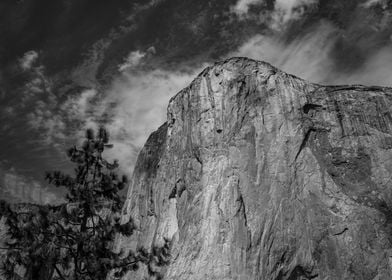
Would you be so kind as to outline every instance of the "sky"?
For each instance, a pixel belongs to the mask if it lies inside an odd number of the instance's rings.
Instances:
[[[0,197],[11,202],[60,203],[63,191],[47,185],[43,178],[46,170],[62,170],[71,174],[73,169],[65,154],[66,149],[81,142],[86,128],[94,128],[104,124],[109,131],[114,148],[106,152],[107,158],[120,160],[120,172],[131,176],[137,155],[150,133],[159,127],[166,119],[166,109],[169,99],[186,86],[207,66],[233,56],[244,56],[268,62],[285,71],[315,83],[326,84],[355,84],[392,86],[392,2],[385,0],[214,0],[118,0],[114,1],[96,0],[2,0],[0,6]]]

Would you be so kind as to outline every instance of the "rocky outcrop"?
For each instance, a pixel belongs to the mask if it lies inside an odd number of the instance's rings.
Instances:
[[[188,86],[171,99],[168,109],[167,122],[151,135],[139,156],[124,209],[124,222],[132,216],[139,226],[140,231],[134,239],[119,239],[118,248],[126,248],[159,246],[169,239],[171,243],[171,263],[161,271],[165,279],[259,279],[268,280],[323,279],[392,279],[392,89],[379,87],[349,86],[320,86],[282,72],[266,63],[243,58],[233,58],[207,68]],[[126,279],[148,279],[146,268],[141,268],[135,276],[129,273]]]

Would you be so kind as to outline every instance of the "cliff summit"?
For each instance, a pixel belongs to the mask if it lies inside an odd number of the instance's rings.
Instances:
[[[244,58],[233,58],[207,68],[188,86],[171,99],[168,107],[167,122],[150,136],[139,156],[130,187],[123,215],[124,222],[132,215],[141,230],[136,238],[119,240],[117,246],[124,249],[158,246],[169,240],[171,245],[171,264],[160,269],[164,279],[193,280],[205,279],[272,280],[320,279],[371,279],[375,280],[392,279],[392,88],[354,86],[326,86],[310,83],[281,71],[266,63]],[[146,268],[135,272],[140,279],[148,275]],[[129,273],[126,280],[136,276]]]

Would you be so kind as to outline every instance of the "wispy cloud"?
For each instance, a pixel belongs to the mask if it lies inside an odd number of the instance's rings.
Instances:
[[[236,14],[240,17],[247,15],[249,11],[250,6],[252,5],[259,4],[263,2],[263,0],[239,0],[235,5],[231,7],[231,11]]]
[[[33,50],[32,50],[25,53],[22,58],[19,59],[20,67],[24,70],[30,70],[33,66],[33,65],[37,60],[39,56],[37,52]]]
[[[132,51],[125,57],[123,63],[119,65],[118,66],[118,70],[121,72],[132,70],[136,68],[142,62],[143,58],[149,57],[156,54],[156,50],[154,46],[150,47],[145,51],[142,51],[138,50]]]
[[[357,84],[372,85],[387,86],[392,87],[392,55],[391,51],[392,47],[392,43],[390,45],[380,49],[368,57],[365,62],[363,66],[359,68],[352,72],[346,73],[337,74],[332,77],[328,82],[338,84],[348,84],[346,83]]]
[[[138,50],[128,53],[130,54],[125,58],[123,63],[118,66],[119,71],[122,72],[127,69],[136,67],[140,62],[146,55],[146,53]]]
[[[24,86],[22,92],[23,95],[18,106],[22,108],[26,115],[26,123],[32,130],[37,132],[43,144],[47,145],[51,144],[56,145],[59,140],[65,140],[65,130],[66,126],[63,117],[65,116],[55,113],[58,105],[58,98],[52,91],[52,85],[45,73],[45,69],[42,65],[32,68],[32,75],[30,80]]]
[[[16,117],[15,114],[18,113],[17,117],[25,119],[24,128],[30,132],[34,132],[36,142],[46,146],[49,145],[55,147],[68,138],[67,133],[67,122],[70,115],[74,114],[72,105],[67,103],[70,107],[69,114],[61,110],[60,97],[54,91],[54,84],[51,78],[47,76],[45,66],[38,62],[39,54],[35,51],[28,51],[19,61],[20,65],[23,70],[28,72],[26,76],[27,79],[21,87],[16,89],[19,96],[18,102],[7,107],[8,113],[6,116],[7,118]],[[86,110],[89,91],[78,96],[78,100],[80,108],[79,111]],[[32,141],[31,139],[26,141]]]
[[[75,120],[84,120],[88,118],[88,112],[92,110],[93,106],[92,101],[97,95],[97,90],[92,88],[91,89],[87,89],[75,96],[70,96],[61,106],[61,111],[67,115],[65,115],[68,119]]]
[[[369,0],[364,3],[363,2],[363,6],[368,8],[369,7],[377,5],[383,6],[381,7],[385,8],[388,4],[388,0]]]
[[[262,22],[266,23],[271,30],[281,30],[285,28],[287,24],[291,21],[300,19],[309,7],[314,6],[318,4],[318,0],[276,0],[274,3],[274,7],[272,11],[265,13],[265,9],[262,9],[258,17]],[[267,8],[268,4],[266,0],[238,0],[236,4],[231,7],[231,12],[235,14],[241,19],[253,18],[255,15],[252,13],[250,11],[251,6],[263,6]]]
[[[38,101],[35,104],[36,106],[33,112],[32,112],[27,115],[28,123],[35,131],[39,132],[41,143],[47,145],[53,145],[57,144],[59,140],[64,140],[66,137],[66,126],[63,119],[60,115],[53,113],[50,108],[47,107],[45,103]]]
[[[335,28],[327,23],[323,23],[313,30],[314,31],[300,38],[296,39],[289,44],[277,37],[262,35],[256,35],[243,44],[237,51],[232,53],[233,56],[244,56],[259,60],[266,61],[280,68],[285,71],[296,75],[307,80],[315,82],[326,82],[332,79],[331,75],[334,75],[331,71],[333,67],[330,57],[330,53],[337,38]]]
[[[275,3],[274,10],[272,14],[272,19],[271,27],[274,29],[279,29],[283,28],[287,23],[291,21],[300,19],[303,15],[307,7],[319,4],[318,3],[318,0],[276,0]]]
[[[86,54],[84,59],[81,64],[74,68],[71,73],[70,76],[74,83],[81,86],[89,88],[92,87],[96,87],[99,83],[97,80],[97,76],[98,70],[104,60],[105,55],[105,51],[111,46],[112,40],[111,35],[107,38],[103,38],[94,43]],[[115,36],[115,32],[112,36]]]

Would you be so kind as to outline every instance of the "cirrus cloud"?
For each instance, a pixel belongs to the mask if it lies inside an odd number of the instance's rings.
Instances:
[[[37,52],[33,50],[32,50],[25,53],[22,58],[19,59],[19,63],[21,68],[26,71],[26,70],[30,70],[33,66],[33,65],[37,60],[39,56]]]

